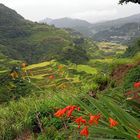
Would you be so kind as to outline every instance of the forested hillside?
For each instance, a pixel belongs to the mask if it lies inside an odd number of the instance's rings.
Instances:
[[[24,60],[30,63],[40,62],[41,61],[55,59],[62,61],[64,60],[66,61],[70,61],[78,63],[83,63],[87,61],[88,60],[88,56],[86,55],[86,51],[83,46],[87,46],[89,45],[84,42],[84,40],[81,42],[75,41],[78,40],[83,37],[79,35],[71,35],[67,30],[56,28],[53,26],[51,26],[43,24],[34,23],[26,20],[15,12],[14,10],[8,8],[1,4],[0,7],[0,39],[1,37],[0,44],[0,49],[1,53],[14,59]],[[75,55],[75,59],[73,58]]]

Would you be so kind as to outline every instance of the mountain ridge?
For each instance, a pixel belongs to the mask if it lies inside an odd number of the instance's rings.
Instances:
[[[140,22],[140,14],[136,14],[134,15],[133,15],[122,18],[96,23],[93,24],[83,20],[67,18],[63,18],[54,20],[52,18],[51,22],[48,22],[48,24],[53,25],[60,28],[71,28],[77,31],[82,33],[84,37],[90,37],[98,41],[109,41],[113,40],[114,41],[112,42],[124,43],[132,41],[130,40],[137,37],[140,33],[139,29],[137,32],[137,27]],[[125,29],[123,30],[124,27],[127,26],[127,32]],[[137,26],[132,28],[132,23],[133,25],[133,26],[137,24]],[[122,29],[124,32],[122,34]],[[125,42],[124,40],[125,38]],[[44,22],[45,24],[45,21]],[[130,33],[127,33],[128,32]],[[107,33],[109,34],[106,34]],[[112,38],[113,36],[113,39]]]

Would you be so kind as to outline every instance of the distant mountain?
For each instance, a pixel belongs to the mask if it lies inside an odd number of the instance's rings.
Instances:
[[[140,18],[140,14],[135,14],[137,15],[134,15],[127,17],[109,21],[97,23],[93,24],[88,22],[84,20],[75,19],[69,18],[51,19],[47,18],[40,22],[46,23],[50,25],[55,25],[56,27],[63,28],[71,28],[81,33],[86,37],[91,37],[95,40],[100,41],[110,41],[114,42],[125,43],[130,41],[134,38],[138,37],[140,35],[140,31],[136,29],[139,29]]]
[[[40,23],[45,23],[49,24],[54,20],[50,18],[46,18],[42,20],[41,19]]]
[[[47,18],[41,21],[41,22],[51,24],[49,25],[54,25],[59,28],[71,28],[76,26],[80,26],[85,27],[92,25],[90,23],[84,20],[76,19],[74,19],[65,17],[63,18],[57,19],[53,19]]]
[[[75,30],[80,32],[85,36],[92,36],[92,32],[89,30],[92,25],[92,24],[84,20],[79,19],[75,19],[64,17],[66,18],[54,19],[47,18],[39,22],[44,23],[46,23],[50,25],[54,25],[59,28],[70,28],[75,29]]]
[[[129,16],[127,17],[114,20],[106,21],[107,22],[102,22],[94,24],[93,24],[91,28],[93,32],[98,32],[104,30],[109,29],[113,27],[118,28],[125,24],[132,23],[140,23],[140,14],[136,14],[136,15]]]
[[[93,34],[93,39],[94,39],[98,41],[110,41],[120,43],[128,43],[130,42],[136,38],[140,37],[140,14],[136,14],[136,15],[131,16],[115,20],[105,22],[101,23],[93,24],[93,26],[91,28],[92,31],[94,35]]]
[[[106,29],[103,30],[96,33],[93,37],[93,39],[97,40],[98,41],[108,41],[118,43],[123,43],[127,44],[133,41],[134,39],[139,38],[140,38],[140,24],[138,23],[128,23],[126,24],[125,24],[119,27],[113,27]]]

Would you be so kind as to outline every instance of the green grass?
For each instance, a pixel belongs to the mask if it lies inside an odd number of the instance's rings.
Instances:
[[[112,64],[111,63],[113,62],[113,58],[107,58],[103,59],[90,59],[89,64],[93,64],[97,62],[106,63]]]
[[[41,63],[30,65],[26,68],[29,70],[30,69],[39,68],[47,66],[48,66],[54,61],[46,61]]]
[[[7,70],[0,70],[0,74],[7,72]]]
[[[35,117],[34,114],[38,111],[42,112],[47,112],[48,110],[52,110],[54,113],[55,108],[57,108],[61,106],[59,102],[56,101],[57,95],[57,94],[67,100],[68,100],[69,96],[73,95],[71,94],[75,94],[75,95],[79,92],[76,90],[73,89],[75,88],[71,88],[71,92],[72,91],[70,94],[69,90],[63,90],[58,91],[58,89],[56,92],[49,90],[51,91],[45,90],[37,90],[35,94],[30,95],[30,96],[25,98],[21,98],[18,102],[16,101],[12,101],[7,105],[9,106],[2,106],[1,104],[0,113],[0,133],[1,131],[0,139],[3,140],[10,140],[16,138],[16,136],[20,135],[22,134],[24,130],[28,130],[32,131],[31,128],[33,127],[32,124],[32,116],[33,118]]]
[[[82,71],[83,71],[89,74],[97,74],[97,69],[87,65],[77,65],[77,66],[76,70],[81,72]]]
[[[60,72],[58,69],[58,65],[62,65],[55,61],[48,61],[36,64],[30,65],[27,67],[27,71],[32,70],[33,76],[30,75],[31,80],[31,84],[35,85],[37,90],[32,90],[35,93],[23,98],[21,98],[17,101],[10,101],[9,104],[5,104],[1,105],[0,112],[0,130],[1,134],[0,139],[4,140],[8,140],[13,139],[22,134],[24,130],[28,130],[32,131],[32,123],[34,116],[36,112],[46,113],[48,111],[54,112],[63,106],[71,104],[78,104],[81,106],[82,110],[79,115],[85,115],[85,112],[82,111],[86,110],[89,114],[92,109],[92,113],[96,113],[100,110],[103,115],[111,115],[115,114],[119,121],[125,123],[125,119],[119,116],[125,117],[126,115],[127,119],[131,117],[128,113],[124,113],[125,109],[129,112],[133,111],[129,109],[128,104],[124,103],[125,100],[123,94],[124,89],[122,87],[118,87],[115,89],[109,88],[102,92],[98,91],[100,95],[107,96],[107,101],[101,98],[97,100],[93,99],[86,99],[86,94],[89,93],[89,90],[98,89],[98,85],[97,81],[102,84],[107,78],[100,74],[105,74],[104,70],[108,70],[111,65],[116,66],[123,64],[135,64],[139,62],[140,58],[140,54],[138,54],[132,58],[123,58],[97,59],[93,59],[86,65],[72,65],[74,64],[66,65],[63,64],[63,69],[60,71],[65,73],[60,76]],[[115,131],[108,128],[106,128],[106,120],[104,119],[102,124],[97,128],[93,126],[91,130],[93,130],[94,134],[98,133],[102,138],[104,135],[100,134],[100,130],[104,130],[105,136],[106,137],[110,137],[114,139],[109,133],[109,132],[116,136]],[[134,137],[135,130],[129,130],[130,132],[132,131],[133,136],[132,136],[127,132],[125,132],[123,128],[121,133],[118,129],[117,132],[121,137]],[[53,126],[48,126],[48,121],[45,115],[41,119],[41,120],[47,129],[52,129]],[[49,118],[50,123],[52,120],[52,125],[56,125],[58,120],[55,120],[54,115]],[[54,129],[56,130],[52,132],[55,136],[55,133],[64,134],[63,129],[59,130]],[[55,79],[51,80],[47,77],[50,75],[55,75]],[[61,96],[63,100],[59,102],[57,95]],[[70,131],[70,128],[65,131],[73,135]],[[137,122],[137,121],[134,115],[133,121]],[[71,73],[70,70],[75,70],[75,73]],[[117,108],[122,113],[116,112]],[[135,109],[132,113],[136,114]],[[68,86],[63,89],[62,86]],[[111,111],[109,107],[113,107]],[[95,136],[91,135],[91,139]],[[73,132],[76,130],[72,128]],[[83,75],[80,73],[84,72]],[[47,139],[47,136],[44,137]],[[121,105],[121,101],[123,102]],[[131,127],[127,126],[127,128]],[[49,136],[49,134],[45,133]],[[122,111],[121,106],[123,109]],[[108,101],[111,100],[111,102]]]

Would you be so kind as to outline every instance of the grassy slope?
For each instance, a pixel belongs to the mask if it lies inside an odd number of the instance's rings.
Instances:
[[[48,89],[49,88],[46,89],[47,86],[45,84],[45,89],[39,89],[35,91],[35,94],[31,95],[30,96],[25,98],[21,98],[18,102],[14,101],[11,101],[9,105],[4,107],[4,105],[0,110],[0,116],[1,120],[0,121],[0,125],[1,131],[3,138],[1,136],[1,139],[5,139],[14,137],[18,135],[23,134],[24,130],[30,129],[31,126],[32,128],[32,117],[34,117],[35,112],[39,111],[40,112],[44,112],[51,109],[51,111],[55,112],[55,107],[59,107],[62,105],[56,101],[56,95],[59,94],[59,96],[62,96],[66,103],[67,98],[71,97],[71,95],[78,95],[82,93],[86,94],[85,91],[80,90],[77,86],[70,86],[69,88],[61,89],[57,89],[57,91],[53,91]],[[41,63],[32,65],[31,65],[27,67],[28,70],[32,70],[33,73],[37,73],[33,75],[37,77],[32,77],[31,75],[32,82],[35,82],[35,84],[39,85],[39,83],[44,83],[44,77],[47,80],[43,75],[46,74],[52,74],[47,72],[53,69],[53,74],[55,74],[58,72],[57,67],[60,64],[54,61],[48,62],[49,61]],[[119,88],[121,89],[114,89],[106,91],[106,92],[110,97],[112,93],[113,94],[117,95],[116,98],[120,96],[123,96],[118,92],[123,92],[123,89]],[[125,64],[129,64],[130,60],[122,59],[120,64],[120,59],[116,59],[115,65]],[[132,62],[136,64],[139,60],[140,55],[138,53],[138,55],[134,57],[131,61]],[[89,70],[84,68],[88,68],[92,69],[92,67],[88,66],[79,66],[81,71],[82,70],[88,72],[89,72]],[[50,81],[50,85],[54,82],[56,87],[57,80],[63,80],[59,77],[57,77],[54,81]],[[68,73],[69,75],[67,67],[63,65],[63,66],[65,70],[66,74],[64,78],[68,78]],[[37,72],[41,72],[41,81],[38,80],[38,75]],[[112,64],[113,63],[109,60],[105,60],[105,62]],[[32,81],[33,79],[35,80],[36,79],[38,81]],[[76,78],[73,76],[69,78],[71,78]],[[102,60],[95,60],[98,61],[104,61]],[[65,81],[61,82],[65,84]],[[58,134],[56,130],[54,132]],[[49,135],[45,136],[49,138]],[[51,99],[51,100],[48,99],[52,98]],[[60,133],[61,129],[59,132]]]

